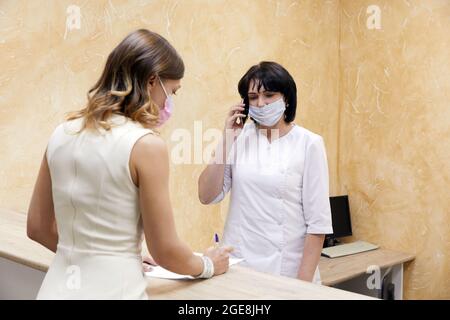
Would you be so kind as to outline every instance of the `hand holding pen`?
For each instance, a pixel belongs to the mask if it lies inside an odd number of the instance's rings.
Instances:
[[[217,234],[215,234],[214,239],[214,245],[205,251],[204,255],[212,259],[214,263],[214,275],[224,274],[229,268],[229,255],[233,250],[233,248],[229,246],[220,246],[219,238]]]

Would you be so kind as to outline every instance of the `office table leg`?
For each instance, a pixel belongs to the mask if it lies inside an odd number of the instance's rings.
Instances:
[[[391,270],[392,276],[392,282],[395,286],[394,296],[395,300],[402,300],[403,298],[403,264],[399,264],[392,267],[392,272]]]

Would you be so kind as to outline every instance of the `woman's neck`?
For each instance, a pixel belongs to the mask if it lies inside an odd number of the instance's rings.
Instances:
[[[292,127],[292,123],[287,123],[289,122],[284,121],[284,119],[280,119],[274,126],[264,126],[259,124],[255,122],[256,123],[256,127],[261,133],[266,134],[268,140],[272,142],[272,138],[275,139],[282,137],[290,131]]]

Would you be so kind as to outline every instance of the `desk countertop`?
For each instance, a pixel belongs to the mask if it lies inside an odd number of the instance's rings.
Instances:
[[[240,266],[233,266],[227,273],[208,280],[171,280],[148,278],[148,294],[151,299],[374,299],[370,297],[333,288],[314,284],[291,278],[276,276],[259,272]],[[46,272],[55,254],[26,237],[26,214],[4,209],[0,209],[0,256],[38,270]],[[327,271],[330,275],[335,267],[328,267]]]

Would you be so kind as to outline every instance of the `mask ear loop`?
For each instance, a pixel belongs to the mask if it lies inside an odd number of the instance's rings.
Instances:
[[[167,92],[164,86],[160,77],[158,75],[158,79],[162,88],[163,88],[163,90],[166,96],[167,99],[169,96],[167,93]]]

